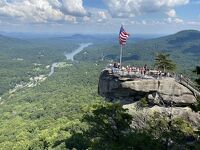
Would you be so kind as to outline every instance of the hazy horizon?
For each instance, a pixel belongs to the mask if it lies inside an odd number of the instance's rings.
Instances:
[[[116,37],[114,36],[118,37],[118,33],[87,33],[89,34],[85,33],[62,33],[58,32],[52,33],[46,33],[40,32],[42,33],[34,32],[4,32],[0,31],[0,35],[7,36],[7,37],[20,38],[32,38],[36,37],[35,38],[39,37],[43,38],[52,37],[68,37],[77,35],[86,36],[107,36]],[[165,36],[169,35],[171,34],[156,34],[150,33],[144,34],[146,33],[142,34],[138,34],[130,33],[130,38],[153,38]],[[173,34],[175,34],[174,32]]]
[[[7,36],[11,37],[20,38],[20,35],[22,38],[29,37],[61,37],[67,37],[76,35],[91,36],[106,36],[104,35],[111,36],[118,36],[118,33],[86,33],[77,33],[79,32],[72,33],[50,32],[12,32],[0,31],[0,35]],[[172,33],[165,34],[159,33],[128,33],[131,35],[130,38],[155,38],[159,37],[166,36],[178,33],[178,32],[190,30],[194,30],[196,29],[188,29],[184,30],[180,30]],[[197,31],[199,31],[199,30],[195,30]]]

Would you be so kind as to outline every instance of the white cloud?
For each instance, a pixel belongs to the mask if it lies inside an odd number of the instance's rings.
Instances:
[[[166,22],[171,24],[172,23],[179,24],[180,23],[184,23],[184,21],[182,19],[178,18],[172,18],[168,17],[170,18],[165,19]]]
[[[165,13],[169,16],[168,17],[165,21],[168,23],[173,23],[177,24],[184,23],[184,21],[180,18],[177,17],[176,12],[174,9],[172,9],[167,12]]]
[[[6,0],[0,0],[0,7],[4,6],[5,4],[6,6]]]
[[[100,18],[96,21],[99,22],[105,22],[108,18],[107,14],[105,13],[107,12],[102,11],[98,11],[97,14],[98,14],[97,17]]]
[[[68,14],[74,15],[83,16],[87,15],[87,11],[84,9],[83,5],[83,1],[81,0],[61,0],[63,6],[63,10]]]
[[[68,22],[75,23],[77,23],[76,17],[68,15],[65,15],[64,20]]]
[[[87,16],[84,16],[83,19],[84,22],[87,22],[91,20],[91,18]]]
[[[26,22],[42,23],[56,21],[63,21],[76,22],[76,17],[83,17],[87,15],[87,12],[83,6],[83,4],[82,0],[0,0],[0,17],[4,16],[8,20],[16,20]]]
[[[113,19],[110,15],[108,11],[109,10],[104,9],[94,8],[88,8],[88,10],[90,13],[90,15],[86,17],[83,18],[83,21],[93,23],[92,24],[100,23],[105,24],[105,23],[109,23],[113,22]],[[86,18],[86,21],[85,20]]]
[[[172,23],[172,18],[168,18],[167,17],[166,22],[171,23]]]
[[[165,13],[170,17],[176,17],[176,11],[173,9],[170,10]]]
[[[141,23],[140,22],[135,20],[130,21],[130,25],[131,24],[137,25]]]
[[[188,1],[190,0],[104,0],[104,2],[108,7],[110,12],[113,17],[133,17],[140,14],[145,13],[153,12],[164,11],[168,10],[180,5],[184,5],[190,2]]]
[[[54,8],[58,8],[62,6],[62,4],[58,1],[60,0],[48,0],[49,4]]]
[[[179,18],[175,18],[174,21],[176,23],[183,23],[184,21],[183,20]]]
[[[98,13],[99,17],[103,19],[107,19],[106,13],[103,11],[99,11]]]

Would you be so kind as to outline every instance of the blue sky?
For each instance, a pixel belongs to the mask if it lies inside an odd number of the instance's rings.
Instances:
[[[168,34],[187,29],[193,29],[200,30],[200,0],[0,0],[0,30],[7,32],[28,32],[51,33],[67,33],[71,34],[76,33],[91,34],[96,33],[100,34],[109,33],[117,33],[122,23],[127,31],[128,32],[134,34]]]

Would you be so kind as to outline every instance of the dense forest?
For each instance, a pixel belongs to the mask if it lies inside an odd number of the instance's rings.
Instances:
[[[73,131],[77,131],[82,127],[80,120],[84,113],[88,112],[94,104],[103,102],[101,98],[97,94],[97,88],[98,72],[101,72],[96,65],[86,64],[78,64],[73,66],[60,69],[57,69],[55,74],[39,85],[33,88],[29,88],[18,91],[16,93],[3,95],[1,105],[1,115],[0,120],[1,124],[0,131],[0,144],[2,149],[43,149],[43,147],[50,147],[54,145],[57,140],[62,140],[70,137]]]
[[[0,84],[0,95],[9,90],[10,89],[14,88],[16,84],[20,84],[22,82],[28,82],[31,77],[34,77],[42,74],[46,74],[50,71],[49,70],[46,66],[50,65],[54,62],[56,62],[64,60],[66,61],[66,59],[64,55],[65,52],[69,52],[76,48],[79,45],[74,42],[67,42],[67,40],[49,39],[45,39],[25,40],[21,40],[2,36],[0,40],[1,43],[0,48]]]
[[[5,150],[15,149],[24,150],[47,149],[96,149],[94,150],[111,149],[166,149],[167,145],[169,139],[174,141],[172,145],[174,149],[179,149],[183,147],[187,149],[199,149],[199,139],[191,144],[186,143],[188,137],[196,138],[200,135],[198,131],[193,131],[189,123],[179,119],[172,120],[172,128],[168,130],[168,122],[165,116],[161,117],[157,114],[152,119],[149,123],[149,128],[139,130],[131,128],[131,120],[132,118],[120,104],[113,104],[108,102],[103,98],[98,95],[98,79],[102,69],[109,63],[117,60],[119,45],[112,39],[101,44],[98,38],[91,37],[85,39],[81,42],[80,35],[76,35],[74,40],[64,37],[58,38],[22,40],[5,37],[0,37],[0,115],[0,149]],[[153,67],[155,53],[162,51],[163,38],[160,38],[160,43],[155,39],[151,41],[144,41],[136,42],[131,40],[124,49],[124,63],[127,64],[143,65],[147,63]],[[187,52],[181,48],[175,47],[171,51],[167,50],[165,52],[170,53],[174,62],[178,63],[177,71],[185,71],[194,78],[199,78],[192,72],[199,62],[199,51],[194,50]],[[72,62],[65,58],[64,53],[73,51],[80,43],[89,41],[94,43],[82,52],[75,56],[76,61]],[[26,87],[10,92],[17,84],[30,82],[30,78],[36,77],[40,75],[45,75],[45,80],[32,87]],[[65,62],[65,66],[55,68],[55,73],[51,76],[47,76],[50,71],[50,66],[55,62]],[[176,43],[180,41],[176,38]],[[155,43],[160,46],[155,47]],[[195,109],[199,110],[199,106]]]

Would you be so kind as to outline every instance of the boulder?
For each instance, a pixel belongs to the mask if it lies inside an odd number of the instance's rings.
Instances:
[[[144,127],[149,118],[156,112],[157,112],[161,115],[163,115],[167,116],[171,113],[173,118],[181,118],[187,121],[188,122],[190,122],[193,128],[196,129],[199,127],[200,123],[200,114],[193,111],[192,110],[191,108],[187,107],[159,107],[161,106],[146,107],[138,109],[137,104],[138,106],[137,102],[135,103],[130,104],[126,105],[123,105],[123,108],[128,109],[128,111],[133,117],[132,126],[135,128],[139,128]]]
[[[182,118],[187,121],[190,122],[194,129],[197,129],[200,125],[200,116],[199,112],[194,112],[190,107],[197,103],[194,93],[188,89],[188,87],[183,85],[179,83],[173,78],[168,78],[170,77],[159,79],[147,79],[135,77],[123,77],[118,75],[112,74],[111,70],[104,70],[101,74],[99,80],[99,84],[98,91],[100,95],[114,102],[116,100],[122,104],[124,108],[127,108],[129,113],[133,116],[132,127],[135,128],[140,128],[145,127],[148,120],[155,112],[159,112],[159,114],[169,116],[170,112],[174,118]]]
[[[132,102],[140,100],[143,97],[147,97],[150,103],[157,105],[161,105],[164,104],[168,105],[172,102],[174,106],[186,106],[195,104],[197,101],[193,93],[186,87],[179,83],[173,78],[152,79],[124,78],[114,75],[108,70],[104,70],[101,74],[100,78],[99,79],[99,94],[102,96],[113,99],[128,99],[132,98]]]

